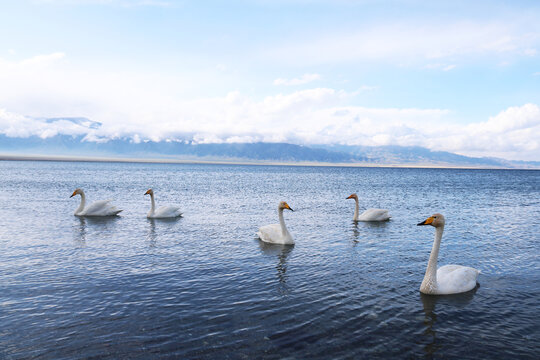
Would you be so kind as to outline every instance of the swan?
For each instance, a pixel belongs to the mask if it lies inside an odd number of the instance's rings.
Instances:
[[[388,214],[388,210],[384,209],[378,209],[372,208],[365,210],[359,217],[359,202],[357,194],[353,193],[345,199],[351,199],[351,198],[355,200],[355,210],[353,218],[354,221],[387,221],[392,217]]]
[[[430,225],[436,228],[434,241],[431,253],[429,259],[425,275],[420,287],[420,291],[425,294],[438,295],[444,295],[461,293],[466,292],[475,288],[480,271],[474,268],[458,265],[446,265],[437,269],[437,260],[441,241],[445,223],[445,219],[443,215],[437,213],[416,225],[420,226],[425,225]]]
[[[85,209],[85,203],[86,203],[84,190],[77,188],[70,197],[70,198],[76,195],[81,195],[81,202],[79,206],[75,211],[74,215],[79,216],[114,216],[123,211],[110,203],[111,200],[100,200],[95,202],[90,205]]]
[[[155,207],[154,193],[152,189],[148,189],[144,195],[150,195],[151,201],[151,210],[147,213],[147,218],[157,219],[158,218],[173,218],[182,216],[182,212],[180,212],[179,208],[174,206],[162,206],[157,209]]]
[[[263,242],[277,244],[288,244],[286,245],[294,244],[294,240],[288,231],[285,224],[283,216],[283,210],[286,209],[294,211],[285,201],[281,201],[278,206],[278,212],[280,224],[274,224],[262,226],[259,228],[258,235]]]

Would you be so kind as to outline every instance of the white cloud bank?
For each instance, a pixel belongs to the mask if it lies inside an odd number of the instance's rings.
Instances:
[[[522,106],[511,107],[490,118],[484,122],[470,124],[464,127],[453,126],[448,128],[450,136],[438,136],[438,145],[432,141],[427,143],[427,147],[438,146],[446,150],[478,156],[493,156],[505,158],[531,160],[540,161],[540,106],[533,104],[526,104]]]
[[[359,94],[328,88],[316,88],[276,94],[259,100],[238,92],[231,92],[222,97],[186,99],[172,95],[177,79],[172,79],[173,85],[165,80],[127,74],[80,73],[69,68],[61,52],[15,62],[0,60],[0,123],[0,133],[13,137],[39,136],[45,138],[58,134],[87,135],[87,140],[101,140],[126,136],[135,139],[165,140],[170,139],[187,139],[201,143],[218,142],[288,142],[300,144],[322,144],[423,146],[433,150],[444,150],[472,156],[493,156],[502,158],[540,161],[540,107],[536,104],[527,104],[506,109],[483,121],[466,125],[457,125],[451,111],[443,109],[393,108],[370,108],[351,105]],[[103,124],[99,129],[91,129],[66,121],[45,122],[38,118],[82,116]]]
[[[126,136],[136,139],[164,140],[169,139],[186,139],[201,143],[244,142],[287,142],[305,144],[338,144],[375,146],[382,145],[422,146],[435,150],[449,151],[471,156],[490,156],[526,160],[540,161],[540,106],[532,104],[509,108],[483,122],[461,126],[446,121],[449,111],[434,109],[380,109],[338,105],[348,94],[330,89],[312,89],[284,95],[269,96],[262,101],[254,101],[238,93],[231,93],[222,98],[204,99],[179,104],[184,109],[173,117],[159,118],[144,124],[123,119],[104,123],[100,129],[91,129],[66,121],[57,121],[50,123],[0,109],[0,133],[13,137],[27,137],[33,135],[45,138],[59,134],[74,135],[86,135],[89,141]]]

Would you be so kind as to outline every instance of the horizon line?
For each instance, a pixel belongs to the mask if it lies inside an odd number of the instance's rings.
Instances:
[[[292,162],[277,161],[249,160],[242,161],[238,160],[210,159],[206,160],[200,159],[180,159],[146,158],[112,157],[55,155],[21,154],[10,154],[0,153],[0,161],[41,161],[64,162],[86,162],[109,163],[171,164],[190,164],[213,165],[229,165],[252,166],[284,166],[307,167],[337,167],[360,168],[385,168],[438,169],[488,170],[540,170],[540,167],[519,168],[488,166],[463,166],[447,164],[391,164],[355,163],[312,162],[308,161]]]

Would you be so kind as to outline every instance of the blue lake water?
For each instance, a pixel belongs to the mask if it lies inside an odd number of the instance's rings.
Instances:
[[[167,358],[198,359],[309,358],[442,358],[465,359],[492,358],[537,358],[540,348],[540,237],[540,171],[200,165],[2,161],[0,169],[0,359]],[[435,297],[418,293],[433,241],[434,229],[415,225],[437,211],[445,215],[446,223],[438,264],[461,264],[481,269],[478,288],[466,294]],[[295,211],[285,213],[285,220],[297,243],[293,246],[266,246],[255,237],[259,226],[277,222],[277,204],[285,199]],[[82,219],[72,216],[80,198],[68,198],[75,188],[84,188],[88,201],[112,198],[123,211],[118,218]],[[361,207],[387,207],[394,218],[385,224],[353,223],[354,201],[344,199],[353,192],[359,193]],[[179,204],[185,216],[175,221],[146,220],[151,201],[142,194],[150,187],[154,188],[157,205]]]

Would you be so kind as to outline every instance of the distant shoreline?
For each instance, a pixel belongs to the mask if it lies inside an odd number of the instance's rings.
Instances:
[[[244,160],[246,161],[234,160],[219,160],[211,159],[207,160],[199,159],[174,159],[152,158],[140,158],[106,157],[74,156],[44,155],[24,155],[0,154],[0,161],[44,161],[67,162],[97,162],[140,163],[163,164],[191,164],[236,165],[275,166],[297,166],[330,167],[382,168],[422,168],[445,169],[480,169],[495,170],[540,170],[539,168],[519,168],[501,167],[473,166],[433,164],[381,164],[359,163],[337,163],[315,162],[289,162]]]

